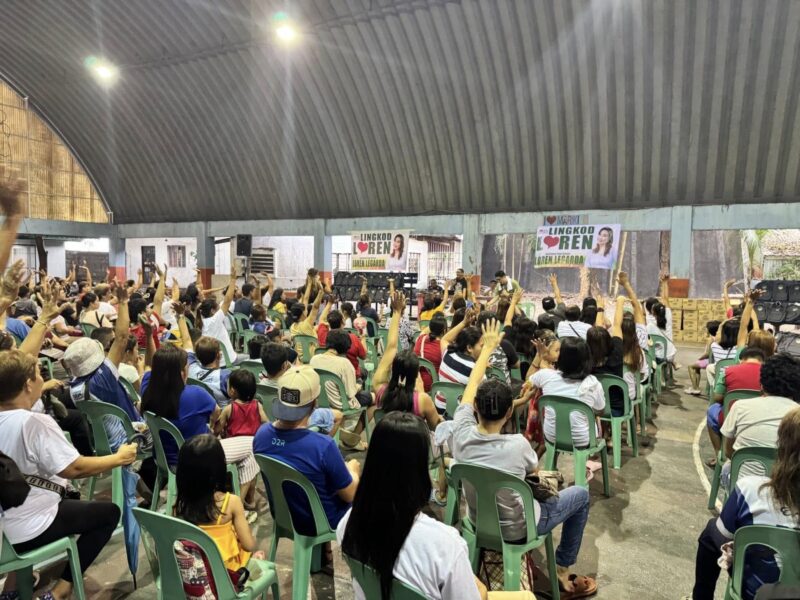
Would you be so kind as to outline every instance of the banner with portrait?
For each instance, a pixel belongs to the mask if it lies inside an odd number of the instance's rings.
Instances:
[[[544,226],[538,228],[534,264],[534,268],[571,267],[585,267],[599,269],[614,269],[618,260],[621,225],[580,225]]]
[[[406,272],[408,265],[409,244],[411,230],[382,230],[380,231],[369,231],[351,232],[352,249],[351,258],[351,271],[377,271]]]

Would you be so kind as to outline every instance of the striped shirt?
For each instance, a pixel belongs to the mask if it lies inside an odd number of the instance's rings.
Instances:
[[[722,360],[727,359],[731,359],[736,358],[737,352],[737,348],[734,346],[730,348],[724,348],[716,342],[712,342],[710,349],[711,354],[713,358],[713,363],[716,363]]]
[[[465,385],[467,384],[472,371],[475,365],[475,361],[470,355],[463,353],[447,351],[442,358],[439,370],[439,375],[442,380],[458,383]]]

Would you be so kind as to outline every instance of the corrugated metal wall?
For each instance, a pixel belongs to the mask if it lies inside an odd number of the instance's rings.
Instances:
[[[188,2],[148,0],[118,2],[6,0],[0,10],[0,67],[56,125],[86,163],[120,222],[372,215],[631,207],[800,199],[800,127],[796,126],[800,88],[800,2],[789,0],[335,0]],[[305,40],[290,51],[274,46],[268,30],[269,14],[286,5],[306,28]],[[105,55],[123,67],[119,83],[106,94],[84,72],[82,61],[90,54]]]

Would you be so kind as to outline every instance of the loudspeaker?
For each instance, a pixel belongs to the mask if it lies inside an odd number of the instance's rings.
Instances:
[[[252,235],[238,234],[236,240],[237,238],[237,256],[244,257],[251,257],[252,253]]]

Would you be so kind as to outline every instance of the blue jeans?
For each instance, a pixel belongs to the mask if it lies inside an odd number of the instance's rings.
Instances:
[[[542,535],[550,532],[558,525],[563,523],[560,543],[556,551],[556,562],[559,566],[568,567],[576,563],[589,510],[589,491],[576,485],[560,491],[559,496],[539,503],[541,515],[537,527],[537,534]]]

